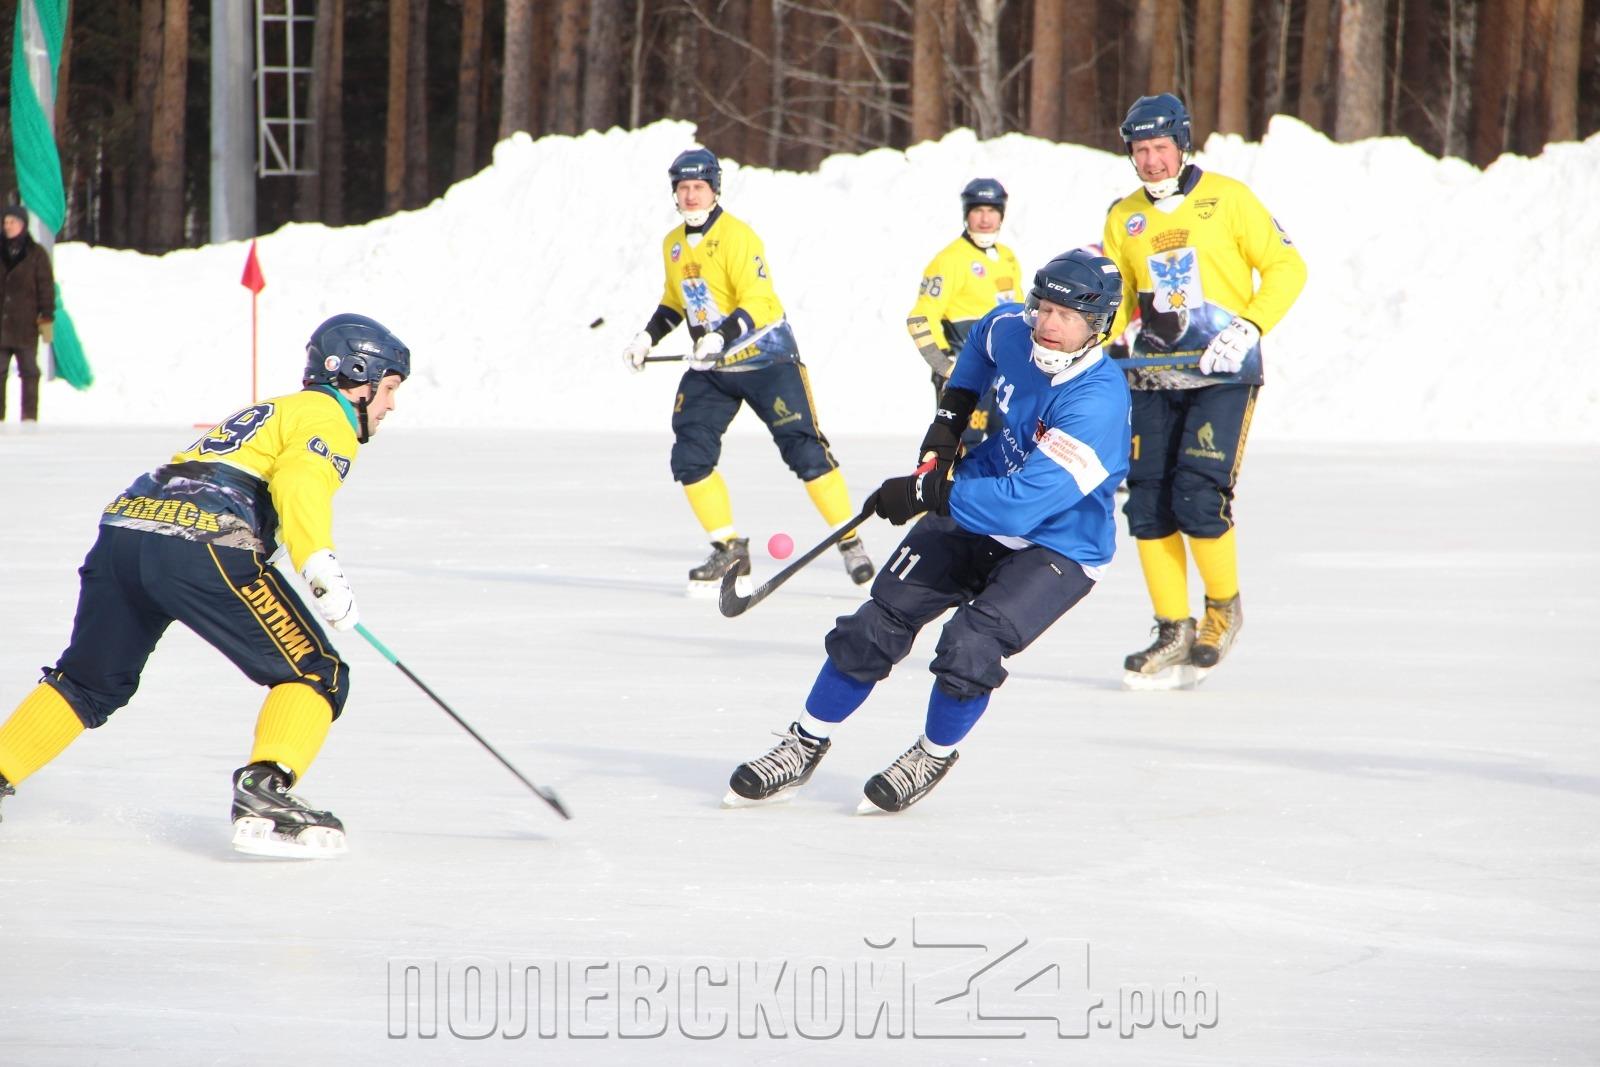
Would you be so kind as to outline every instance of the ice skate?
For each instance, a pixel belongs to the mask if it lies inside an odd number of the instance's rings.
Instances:
[[[751,592],[749,578],[751,571],[748,538],[730,538],[729,540],[712,542],[712,551],[705,561],[689,571],[688,592],[690,596],[715,598],[719,595],[722,578],[727,572],[739,576],[735,588],[742,595],[747,595]]]
[[[1243,615],[1241,597],[1236,593],[1231,599],[1218,601],[1207,597],[1205,617],[1201,620],[1191,653],[1191,663],[1203,673],[1218,665],[1228,653],[1242,629]]]
[[[1202,676],[1191,662],[1191,652],[1196,640],[1195,621],[1191,618],[1173,620],[1157,618],[1153,643],[1148,648],[1125,657],[1123,687],[1132,690],[1167,690],[1194,687]]]
[[[934,756],[924,749],[920,738],[886,769],[868,780],[863,790],[864,796],[857,809],[857,814],[893,813],[901,811],[920,801],[948,772],[960,756],[955,750],[945,757]]]
[[[233,845],[237,851],[254,855],[293,858],[329,858],[346,854],[347,842],[341,821],[330,812],[313,809],[288,791],[294,782],[294,775],[274,763],[262,761],[241,768],[234,773],[234,794],[232,813],[235,829]]]
[[[15,795],[15,789],[3,775],[0,775],[0,801],[3,801],[5,797]],[[0,811],[0,821],[3,821],[3,811]]]
[[[724,807],[740,807],[791,799],[795,791],[807,781],[832,743],[826,739],[814,739],[802,733],[797,722],[779,735],[780,742],[764,755],[739,766],[730,778],[730,788],[723,800]]]
[[[871,581],[875,574],[875,567],[868,555],[860,538],[856,536],[840,541],[838,547],[844,559],[844,565],[853,582],[858,585],[864,585]]]

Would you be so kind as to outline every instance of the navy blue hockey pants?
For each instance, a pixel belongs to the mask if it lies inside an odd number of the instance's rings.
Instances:
[[[80,592],[70,645],[44,679],[61,693],[88,728],[98,727],[134,696],[149,655],[173,620],[181,622],[227,657],[251,680],[266,687],[294,681],[311,685],[327,698],[337,719],[349,694],[349,672],[294,589],[257,552],[105,525],[80,568]]]
[[[946,516],[927,516],[917,523],[896,548],[872,585],[871,598],[852,615],[840,617],[824,642],[830,661],[841,673],[863,684],[881,680],[908,654],[920,629],[954,606],[957,611],[944,626],[930,669],[940,690],[961,701],[987,695],[1008,677],[1001,661],[1027,647],[1092,589],[1094,583],[1077,563],[1041,545],[1014,551],[985,535],[971,533]]]
[[[817,426],[808,377],[803,364],[782,363],[756,370],[733,372],[685,372],[679,386],[671,422],[675,437],[670,460],[673,479],[688,486],[711,475],[720,460],[722,437],[743,403],[748,404],[766,424],[786,464],[802,481],[810,481],[838,467],[827,442]]]
[[[1132,537],[1142,540],[1162,539],[1176,532],[1199,538],[1218,538],[1234,526],[1231,505],[1259,385],[1221,384],[1186,390],[1133,390],[1132,395],[1132,449],[1128,479],[1129,496],[1124,508]]]

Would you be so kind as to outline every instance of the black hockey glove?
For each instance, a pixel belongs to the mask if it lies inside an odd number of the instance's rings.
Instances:
[[[885,480],[866,502],[872,506],[874,513],[895,525],[903,525],[920,513],[948,514],[948,500],[951,482],[942,471],[933,470],[925,473],[892,477]]]
[[[921,446],[918,458],[919,464],[927,459],[931,452],[937,463],[937,472],[942,475],[952,466],[958,453],[962,437],[978,402],[978,395],[971,390],[947,387],[942,392],[936,417],[929,427]]]

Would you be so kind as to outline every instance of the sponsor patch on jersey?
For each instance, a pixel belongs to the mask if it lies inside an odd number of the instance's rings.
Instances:
[[[984,265],[982,263],[974,261],[971,265],[971,269],[974,276],[979,277],[984,277],[986,273]]]
[[[335,454],[331,454],[329,458],[341,481],[346,479],[351,466],[351,459]]]
[[[1272,216],[1272,222],[1279,233],[1282,244],[1286,246],[1293,246],[1293,242],[1276,218]]]
[[[307,443],[307,449],[317,454],[326,457],[329,453],[328,445],[319,437],[313,436]]]
[[[1197,215],[1202,219],[1210,219],[1213,215],[1218,203],[1218,198],[1208,198],[1194,201],[1194,204]]]
[[[1126,220],[1125,227],[1126,232],[1129,236],[1136,237],[1143,233],[1146,227],[1147,222],[1145,216],[1141,213],[1135,213]]]
[[[1086,495],[1107,479],[1108,473],[1092,447],[1055,427],[1050,427],[1039,439],[1039,447],[1053,460],[1069,473],[1081,493]]]
[[[670,250],[670,257],[673,262],[678,262],[682,253],[682,244],[675,242]]]

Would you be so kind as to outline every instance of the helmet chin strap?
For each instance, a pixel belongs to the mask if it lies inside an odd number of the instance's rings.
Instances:
[[[356,405],[359,426],[358,437],[358,444],[368,443],[370,436],[370,429],[368,419],[368,409],[369,399],[366,395],[357,399]]]

